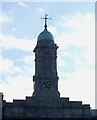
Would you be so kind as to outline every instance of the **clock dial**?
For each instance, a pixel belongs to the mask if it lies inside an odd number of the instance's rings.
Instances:
[[[51,81],[47,79],[47,81],[46,79],[43,83],[43,87],[48,90],[49,88],[50,90],[52,86],[52,82]]]

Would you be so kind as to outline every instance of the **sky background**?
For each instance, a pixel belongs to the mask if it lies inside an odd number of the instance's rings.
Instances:
[[[2,4],[0,3],[1,8],[0,13],[0,29],[1,27],[0,36],[0,50],[1,54],[0,59],[0,86],[0,90],[4,95],[4,99],[7,101],[11,101],[14,99],[25,99],[25,96],[31,96],[33,92],[33,81],[32,81],[35,71],[34,55],[33,50],[35,47],[37,42],[37,38],[40,32],[42,32],[44,28],[44,20],[40,19],[42,18],[46,12],[52,19],[48,21],[48,30],[53,34],[55,43],[59,46],[58,50],[57,67],[59,79],[59,86],[58,88],[60,92],[61,96],[69,97],[70,101],[81,101],[85,104],[90,104],[91,108],[95,108],[95,2],[83,2],[85,3],[79,2],[80,3],[74,2],[45,2],[47,3],[41,2],[3,2]]]

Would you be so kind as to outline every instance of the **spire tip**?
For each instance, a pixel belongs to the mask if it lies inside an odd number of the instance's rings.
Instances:
[[[45,19],[45,24],[44,27],[46,31],[47,29],[47,19],[52,19],[47,17],[49,15],[47,14],[46,13],[44,18],[41,17],[41,19]]]

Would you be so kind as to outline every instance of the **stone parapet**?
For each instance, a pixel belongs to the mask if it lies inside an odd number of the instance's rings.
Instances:
[[[3,112],[4,114],[4,118],[38,118],[36,117],[43,118],[90,118],[91,116],[90,109],[90,105],[86,104],[84,105],[83,106],[81,101],[69,101],[69,98],[62,98],[58,99],[55,101],[50,100],[46,100],[42,99],[38,100],[33,97],[26,97],[26,100],[13,100],[13,103],[8,103],[4,102]]]
[[[70,101],[70,105],[71,109],[74,108],[78,108],[82,109],[82,102],[80,101]]]

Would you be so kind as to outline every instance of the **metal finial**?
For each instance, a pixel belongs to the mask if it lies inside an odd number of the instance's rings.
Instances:
[[[45,19],[45,24],[44,27],[46,31],[47,29],[47,19],[52,19],[47,17],[48,15],[46,13],[44,18],[41,17],[41,19]]]

